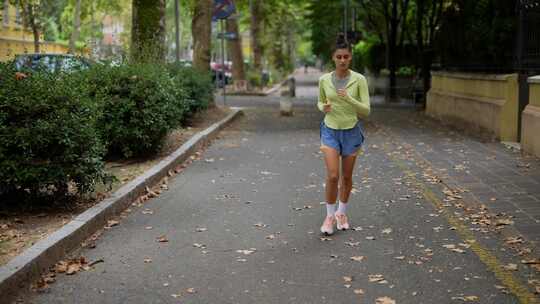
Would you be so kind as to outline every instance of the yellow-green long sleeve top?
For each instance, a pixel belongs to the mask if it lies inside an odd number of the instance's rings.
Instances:
[[[349,81],[345,87],[347,92],[347,97],[345,98],[338,96],[337,91],[332,82],[332,73],[323,74],[319,79],[319,94],[317,106],[321,112],[325,103],[331,103],[331,111],[325,114],[324,122],[329,128],[336,129],[350,129],[354,127],[358,121],[358,117],[367,118],[370,112],[370,107],[369,94],[367,82],[364,76],[360,74],[350,70],[350,77]]]

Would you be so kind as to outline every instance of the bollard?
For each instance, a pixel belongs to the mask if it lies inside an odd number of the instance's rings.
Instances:
[[[292,108],[292,104],[291,93],[290,88],[284,87],[283,86],[280,92],[280,114],[283,116],[291,116],[293,115]]]
[[[287,80],[288,85],[290,93],[290,97],[294,98],[295,96],[296,98],[296,82],[294,77],[292,76],[290,76]]]

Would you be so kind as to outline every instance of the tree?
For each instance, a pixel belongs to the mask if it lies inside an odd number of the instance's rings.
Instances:
[[[45,11],[45,7],[48,3],[48,1],[34,0],[13,0],[11,4],[17,5],[21,12],[24,27],[32,31],[34,43],[34,52],[39,54],[40,50],[40,40],[41,32],[43,24],[43,16],[41,12]]]
[[[367,21],[368,28],[375,30],[386,45],[386,64],[390,74],[389,75],[390,86],[389,97],[392,99],[396,97],[396,73],[399,63],[398,50],[402,48],[407,32],[407,20],[409,9],[410,0],[357,0],[358,3],[362,9],[362,18]]]
[[[211,23],[213,4],[213,0],[199,0],[195,2],[193,11],[192,24],[193,50],[193,66],[202,71],[210,72],[210,62],[211,40]]]
[[[304,31],[306,27],[304,23],[307,6],[307,2],[303,1],[294,1],[268,0],[264,2],[263,13],[265,17],[264,22],[264,29],[265,53],[271,65],[284,73],[289,73],[294,69],[296,48],[297,48],[297,37]]]
[[[80,29],[81,19],[81,0],[76,0],[75,10],[74,14],[73,23],[73,28],[71,36],[69,43],[69,48],[68,52],[73,54],[74,53],[75,53],[76,48],[75,44],[78,38]]]
[[[165,62],[165,0],[133,0],[132,7],[132,32],[131,59],[135,61],[156,62]]]
[[[235,82],[239,81],[243,81],[246,79],[244,69],[244,60],[242,50],[242,46],[240,34],[238,28],[238,24],[236,19],[230,18],[226,20],[226,26],[227,32],[234,33],[237,39],[229,40],[227,43],[230,56],[232,60],[232,76]]]
[[[250,22],[250,30],[251,46],[253,58],[253,67],[256,74],[259,75],[262,73],[262,59],[264,51],[262,41],[261,29],[263,20],[262,7],[262,0],[251,0],[250,4],[250,11],[251,15]]]
[[[415,15],[416,26],[417,64],[416,62],[417,69],[421,70],[421,76],[423,83],[423,88],[424,92],[428,91],[430,87],[430,71],[433,59],[435,46],[434,44],[438,36],[439,32],[442,15],[446,6],[450,5],[452,0],[433,0],[429,1],[421,0],[416,0],[416,17]]]
[[[107,16],[114,16],[114,18],[122,19],[125,24],[126,30],[123,35],[130,36],[129,28],[131,23],[128,18],[123,16],[131,15],[131,4],[132,0],[118,0],[114,1],[106,0],[84,1],[86,0],[53,0],[57,3],[55,7],[50,7],[49,11],[45,13],[47,17],[46,39],[54,41],[68,43],[71,49],[70,52],[74,53],[78,49],[85,44],[90,44],[101,39],[103,34],[101,21]],[[129,45],[129,39],[126,39],[125,44],[126,49]],[[77,7],[79,1],[81,6]]]

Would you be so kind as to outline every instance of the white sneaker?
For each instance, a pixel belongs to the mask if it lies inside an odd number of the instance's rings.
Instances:
[[[334,226],[336,222],[336,218],[335,220],[334,216],[327,216],[324,221],[321,227],[321,233],[328,235],[332,235],[334,232]]]
[[[337,222],[337,229],[340,230],[346,230],[350,229],[349,222],[348,224],[348,219],[346,215],[341,213],[335,213],[335,217]]]

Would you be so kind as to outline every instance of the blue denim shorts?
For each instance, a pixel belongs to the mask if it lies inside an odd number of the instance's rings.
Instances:
[[[350,129],[339,130],[330,128],[322,121],[320,127],[320,131],[321,145],[328,146],[337,150],[341,156],[347,156],[353,154],[358,151],[361,147],[365,139],[362,126],[359,120],[354,127]]]

